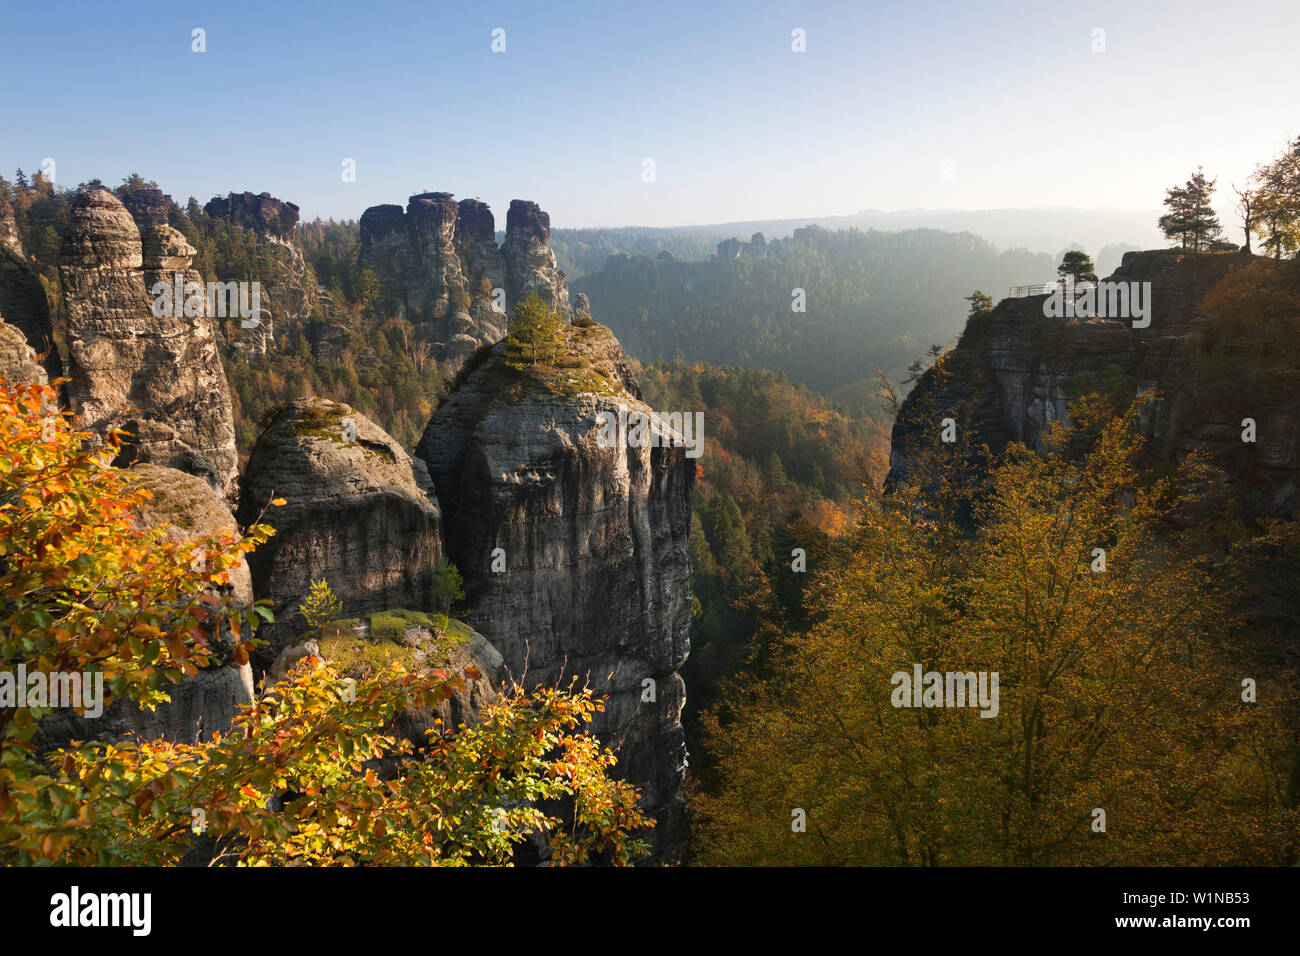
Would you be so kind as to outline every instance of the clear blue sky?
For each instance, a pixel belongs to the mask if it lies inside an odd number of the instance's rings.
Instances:
[[[53,157],[63,186],[98,177],[111,185],[137,170],[182,201],[249,189],[297,202],[306,216],[355,218],[368,206],[434,188],[491,202],[501,228],[510,198],[536,199],[559,226],[668,225],[850,213],[864,208],[1157,207],[1166,187],[1202,165],[1226,188],[1300,132],[1297,0],[1140,2],[803,3],[723,2],[367,2],[79,3],[6,0],[0,28],[0,163],[6,177]],[[193,28],[206,30],[206,53],[191,52]],[[356,160],[356,183],[340,180],[343,159]],[[794,28],[806,30],[806,53],[791,52]],[[506,52],[491,52],[494,28],[506,30]],[[644,158],[655,160],[655,183],[641,180]],[[1105,52],[1091,52],[1097,28],[1105,31]]]

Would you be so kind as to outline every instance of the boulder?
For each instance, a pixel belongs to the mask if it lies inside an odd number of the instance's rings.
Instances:
[[[294,642],[306,626],[297,608],[315,580],[325,579],[342,602],[345,617],[396,607],[422,609],[431,605],[433,573],[442,556],[440,513],[424,463],[411,458],[392,437],[350,407],[318,399],[301,399],[277,413],[252,450],[243,478],[238,517],[245,527],[260,520],[276,528],[277,534],[249,557],[256,596],[270,599],[277,620],[264,633],[274,653]],[[287,500],[283,507],[268,506],[274,497]]]

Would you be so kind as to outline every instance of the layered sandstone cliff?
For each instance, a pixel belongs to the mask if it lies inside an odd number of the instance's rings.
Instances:
[[[66,306],[70,403],[89,429],[101,432],[119,427],[133,435],[123,462],[142,461],[166,465],[202,476],[225,495],[232,492],[238,467],[230,393],[220,359],[212,320],[204,314],[186,316],[186,308],[160,308],[152,291],[154,282],[197,281],[202,278],[189,267],[194,251],[179,233],[167,226],[154,227],[144,238],[122,203],[108,191],[95,189],[79,193],[72,207],[60,254],[60,271]]]
[[[618,774],[642,789],[644,803],[659,823],[651,836],[660,860],[679,857],[686,842],[682,785],[687,755],[680,720],[685,690],[679,671],[688,653],[691,604],[689,538],[694,467],[682,447],[604,447],[600,441],[601,413],[618,414],[620,406],[648,414],[618,342],[606,328],[565,326],[567,358],[557,373],[562,395],[510,369],[503,361],[505,343],[499,344],[434,414],[415,453],[428,464],[442,506],[449,555],[464,575],[470,623],[485,634],[504,657],[507,671],[526,686],[585,681],[611,700],[594,728],[619,754]]]
[[[411,196],[406,207],[384,205],[367,208],[360,221],[362,256],[377,274],[397,314],[408,319],[435,348],[435,357],[460,363],[480,345],[499,341],[505,334],[508,314],[519,300],[534,292],[567,318],[571,315],[567,283],[549,247],[549,217],[534,203],[514,199],[508,212],[505,244],[498,247],[495,240],[495,220],[486,204],[470,198],[457,203],[450,193],[434,192]]]
[[[344,618],[394,608],[419,610],[431,607],[433,573],[442,556],[440,513],[424,462],[412,459],[390,435],[347,406],[318,399],[302,399],[281,411],[258,440],[244,472],[238,517],[245,526],[261,520],[277,529],[277,534],[249,557],[256,596],[271,599],[276,621],[259,632],[277,653],[306,628],[297,606],[306,597],[313,581],[324,578],[342,602]],[[274,497],[287,500],[283,507],[268,506]]]

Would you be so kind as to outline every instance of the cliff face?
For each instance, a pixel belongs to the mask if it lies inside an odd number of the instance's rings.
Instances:
[[[15,230],[15,240],[12,247],[0,243],[0,319],[7,323],[12,330],[20,333],[36,353],[44,356],[42,362],[47,380],[51,381],[63,375],[63,365],[53,339],[53,326],[49,302],[39,277],[22,256]]]
[[[266,353],[276,329],[284,330],[286,326],[307,321],[320,302],[316,277],[294,239],[300,211],[297,205],[274,198],[267,193],[256,194],[245,192],[211,199],[203,208],[207,215],[254,233],[264,242],[274,266],[269,277],[227,277],[235,280],[252,281],[256,278],[263,282],[261,306],[263,310],[256,327],[246,328],[233,339],[233,347],[252,354]]]
[[[1241,442],[1241,415],[1224,408],[1189,412],[1183,400],[1189,369],[1201,346],[1205,321],[1197,307],[1203,296],[1232,269],[1252,261],[1241,254],[1186,256],[1168,249],[1125,254],[1122,265],[1107,281],[1150,282],[1150,325],[1137,329],[1130,318],[1052,318],[1044,315],[1045,295],[1003,299],[988,315],[972,317],[941,371],[927,371],[904,403],[893,430],[890,483],[900,481],[909,473],[911,459],[921,443],[937,441],[943,416],[956,419],[977,445],[987,443],[995,453],[1014,440],[1040,451],[1048,423],[1068,421],[1068,408],[1082,380],[1113,383],[1130,398],[1148,390],[1156,395],[1148,455],[1152,461],[1174,462],[1196,448],[1210,452],[1231,481],[1244,482],[1246,511],[1259,514],[1286,514],[1298,506],[1297,420],[1300,416],[1300,390],[1296,386],[1262,389],[1251,415],[1258,421],[1258,442],[1251,444]]]
[[[619,405],[647,413],[620,347],[606,328],[566,326],[566,350],[584,374],[598,374],[604,386],[566,398],[521,378],[502,362],[505,346],[500,343],[433,415],[415,454],[428,463],[443,510],[449,554],[464,576],[470,622],[504,655],[506,669],[525,686],[562,683],[575,675],[611,698],[595,729],[619,754],[618,774],[643,789],[644,804],[659,822],[651,836],[660,859],[680,856],[686,837],[681,790],[686,754],[680,719],[685,689],[678,672],[687,657],[691,602],[689,578],[690,497],[696,468],[680,447],[602,447],[598,441],[601,412],[618,413]]]
[[[255,522],[265,509],[264,522],[275,527],[278,533],[249,557],[257,597],[272,599],[276,620],[259,631],[275,652],[288,645],[305,626],[296,607],[307,595],[313,580],[325,578],[343,604],[343,618],[394,608],[423,609],[431,605],[433,572],[442,555],[440,514],[424,462],[414,461],[389,434],[347,406],[318,399],[302,399],[280,412],[254,446],[243,478],[238,517],[244,526]],[[278,496],[287,500],[285,507],[267,507]]]
[[[268,193],[254,194],[250,192],[232,193],[225,197],[215,197],[204,206],[204,213],[213,218],[224,219],[247,230],[255,232],[267,238],[282,242],[289,242],[299,219],[299,209],[297,205],[274,198]]]
[[[172,225],[175,217],[180,215],[181,211],[174,201],[160,189],[155,187],[141,187],[133,189],[123,189],[118,196],[141,231],[163,225]]]
[[[152,282],[162,279],[173,283],[173,271],[183,273],[187,282],[201,279],[188,265],[194,253],[180,234],[165,225],[154,228],[144,240],[124,205],[105,190],[91,190],[79,195],[72,208],[60,255],[60,271],[66,305],[70,401],[89,429],[102,432],[117,426],[134,434],[129,459],[168,465],[203,477],[224,494],[232,492],[238,466],[230,394],[218,353],[212,321],[203,315],[187,317],[182,309],[170,308],[170,315],[155,316]]]
[[[549,217],[534,203],[514,200],[508,213],[506,241],[499,249],[496,244],[494,218],[487,205],[476,200],[455,201],[450,193],[434,192],[411,196],[405,210],[395,204],[368,208],[360,219],[361,253],[394,301],[398,313],[410,320],[433,345],[436,358],[461,362],[481,344],[498,341],[505,335],[508,313],[519,299],[534,291],[567,318],[571,315],[566,281],[549,247]],[[504,312],[496,310],[492,290],[504,289]]]

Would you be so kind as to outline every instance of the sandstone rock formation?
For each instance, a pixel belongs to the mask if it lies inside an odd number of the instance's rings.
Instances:
[[[505,244],[496,246],[494,218],[486,204],[472,198],[456,203],[450,193],[434,192],[411,196],[405,210],[395,204],[367,208],[360,221],[362,255],[380,279],[398,315],[408,318],[434,347],[435,358],[460,363],[480,345],[500,340],[505,334],[508,313],[519,299],[534,291],[567,318],[571,314],[566,280],[549,247],[549,217],[534,203],[514,200],[508,213]],[[496,289],[502,290],[504,312],[497,309]]]
[[[256,195],[250,192],[232,193],[225,197],[215,197],[204,206],[204,212],[212,218],[223,219],[250,231],[281,242],[289,242],[299,219],[299,207],[295,204],[279,200],[264,192]]]
[[[172,215],[180,215],[180,209],[170,197],[157,187],[140,187],[133,189],[122,189],[117,195],[141,231],[154,227],[172,224]]]
[[[6,248],[16,253],[21,257],[23,253],[22,245],[16,222],[14,209],[6,196],[0,195],[0,248]]]
[[[41,359],[48,382],[63,375],[63,364],[54,340],[54,330],[49,302],[39,277],[18,252],[8,246],[0,245],[0,318],[21,335]]]
[[[30,348],[24,335],[20,330],[4,321],[0,315],[0,382],[7,384],[30,383],[48,384],[48,377],[35,352]]]
[[[391,436],[349,407],[318,399],[302,399],[279,412],[253,448],[243,478],[238,517],[245,526],[261,519],[277,529],[277,534],[249,557],[257,597],[270,599],[277,619],[259,635],[269,640],[273,653],[292,643],[305,626],[297,607],[315,580],[324,578],[342,602],[344,618],[392,608],[425,609],[431,604],[433,572],[442,557],[440,513],[424,463],[412,459]],[[285,507],[267,507],[272,498],[285,498]]]
[[[507,287],[507,302],[511,308],[530,294],[536,293],[545,304],[568,317],[571,313],[567,286],[563,272],[557,268],[555,256],[549,247],[550,218],[534,201],[512,200],[508,211],[505,241],[501,249],[506,267]]]
[[[227,732],[239,707],[252,699],[253,685],[251,667],[228,662],[198,672],[198,676],[166,688],[172,700],[149,712],[125,700],[112,702],[99,718],[89,719],[58,710],[41,721],[35,743],[40,751],[62,746],[73,739],[115,742],[134,734],[143,739],[165,739],[182,742],[209,738],[213,732]],[[130,470],[133,481],[154,495],[138,509],[137,526],[145,529],[164,528],[169,538],[182,543],[222,531],[238,532],[234,519],[222,498],[202,479],[170,468],[139,464]],[[246,608],[253,602],[252,582],[247,566],[231,570],[231,594],[235,607]],[[223,657],[224,641],[217,635],[218,657]]]
[[[101,432],[118,426],[134,435],[123,463],[142,461],[168,465],[202,476],[225,495],[232,491],[238,468],[230,393],[218,353],[212,321],[204,315],[186,316],[184,308],[157,308],[151,283],[181,274],[187,282],[201,278],[188,267],[193,251],[178,232],[165,225],[154,228],[145,242],[126,208],[110,192],[94,189],[79,194],[72,207],[61,250],[60,270],[66,306],[70,401],[88,428]]]
[[[253,354],[264,354],[270,346],[274,332],[307,320],[320,302],[317,280],[295,240],[296,227],[299,220],[299,206],[264,194],[245,193],[212,198],[204,207],[205,214],[256,234],[266,244],[269,257],[275,262],[270,275],[242,277],[243,281],[258,281],[262,283],[261,295],[263,311],[256,326],[245,328],[240,335],[232,339],[234,348]]]
[[[644,804],[659,822],[651,837],[661,860],[679,857],[686,841],[681,791],[686,755],[680,719],[685,690],[678,672],[689,651],[690,595],[690,498],[695,472],[682,447],[601,447],[599,414],[625,407],[648,413],[617,340],[603,326],[565,327],[571,374],[586,376],[591,390],[565,398],[520,377],[502,362],[505,346],[501,342],[433,415],[415,454],[429,464],[443,511],[449,555],[464,576],[470,622],[502,653],[508,672],[527,686],[562,683],[574,675],[611,697],[605,714],[598,715],[596,729],[619,753],[618,774],[643,789]]]
[[[1260,391],[1252,407],[1260,429],[1256,445],[1241,442],[1241,415],[1222,408],[1179,413],[1178,389],[1201,341],[1205,318],[1197,313],[1200,298],[1231,269],[1251,261],[1238,253],[1186,256],[1170,249],[1126,253],[1121,266],[1107,281],[1150,282],[1152,312],[1149,326],[1136,329],[1129,318],[1052,318],[1044,316],[1045,295],[1003,299],[988,316],[972,317],[941,372],[928,371],[905,401],[893,430],[890,483],[904,479],[919,444],[938,440],[940,417],[951,416],[968,428],[976,445],[987,443],[995,453],[1014,440],[1041,451],[1048,423],[1066,421],[1080,375],[1125,383],[1131,397],[1150,391],[1157,399],[1150,412],[1154,433],[1147,455],[1154,461],[1174,462],[1196,448],[1210,452],[1229,478],[1247,484],[1245,507],[1251,513],[1281,515],[1300,507],[1300,429],[1300,383],[1286,381]]]

